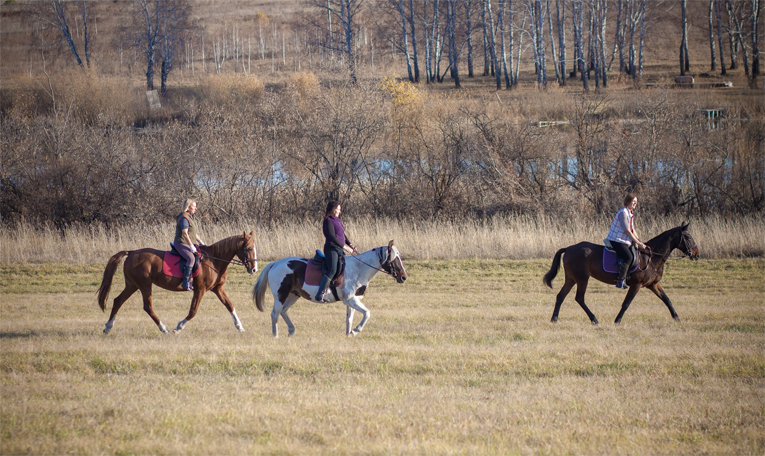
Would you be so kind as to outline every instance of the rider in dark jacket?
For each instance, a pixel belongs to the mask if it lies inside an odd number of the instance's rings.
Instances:
[[[319,302],[324,302],[324,296],[331,281],[334,280],[341,270],[341,263],[344,264],[344,255],[357,251],[345,234],[345,228],[340,218],[341,206],[339,202],[335,201],[330,201],[327,206],[322,228],[325,239],[324,249],[325,260],[322,272],[323,274],[315,300]]]

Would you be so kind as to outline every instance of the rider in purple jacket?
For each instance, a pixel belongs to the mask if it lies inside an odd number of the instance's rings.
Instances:
[[[344,255],[353,253],[356,249],[345,234],[345,228],[340,218],[341,206],[339,202],[335,201],[330,201],[327,206],[323,223],[322,229],[325,239],[324,249],[325,259],[322,272],[323,276],[319,286],[319,290],[315,298],[317,302],[324,302],[324,296],[330,283],[341,270],[340,263],[344,264]]]

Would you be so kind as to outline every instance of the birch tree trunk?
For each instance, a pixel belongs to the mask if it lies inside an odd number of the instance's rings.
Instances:
[[[411,31],[410,35],[412,42],[412,55],[414,66],[414,82],[417,83],[419,82],[419,67],[417,45],[415,25],[415,21],[413,0],[409,0],[409,16],[408,20],[410,25]]]
[[[727,73],[725,60],[724,56],[723,35],[722,25],[721,10],[720,3],[721,5],[721,0],[714,0],[716,20],[717,30],[720,59],[721,75],[726,75]]]
[[[505,81],[505,88],[508,89],[511,87],[506,56],[505,41],[505,9],[506,7],[504,3],[500,2],[498,6],[499,6],[498,20],[500,29],[501,51],[501,63]]]
[[[715,50],[714,29],[713,24],[714,6],[715,0],[709,0],[708,13],[708,32],[709,44],[710,48],[711,60],[710,71],[716,71],[716,54]]]
[[[496,33],[491,5],[491,0],[484,0],[485,10],[487,14],[487,18],[489,25],[490,32],[489,37],[489,42],[488,44],[491,56],[492,65],[494,69],[496,85],[497,90],[501,90],[501,68],[498,64],[498,60],[496,50],[496,41],[495,39]]]
[[[468,77],[473,78],[474,77],[473,60],[473,49],[472,38],[473,26],[471,14],[473,5],[473,0],[467,0],[465,8],[466,8],[465,16],[466,18],[466,35],[467,55]]]
[[[556,80],[560,86],[561,84],[561,78],[557,58],[552,22],[552,13],[550,9],[550,0],[545,0],[545,7],[547,11],[548,27],[550,37],[551,53],[553,61],[553,65],[555,70]]]
[[[760,75],[761,71],[760,68],[759,45],[759,20],[761,9],[761,5],[760,0],[751,0],[751,29],[752,51],[752,75],[755,76]],[[86,45],[87,47],[87,40]],[[86,55],[87,57],[87,50]]]
[[[565,86],[567,74],[566,73],[566,54],[565,31],[565,0],[556,0],[556,22],[558,34],[559,46],[559,62],[561,78],[560,84]]]

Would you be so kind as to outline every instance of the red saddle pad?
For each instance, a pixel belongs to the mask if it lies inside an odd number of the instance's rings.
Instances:
[[[304,282],[306,285],[317,286],[319,285],[323,275],[322,269],[322,265],[314,263],[313,261],[308,261],[305,274]],[[341,285],[344,275],[345,274],[341,274],[334,282],[334,286],[337,287]]]
[[[181,256],[173,255],[170,251],[165,251],[163,258],[163,273],[168,276],[182,278],[183,274],[180,268]],[[193,278],[197,276],[200,272],[200,268],[197,268],[194,272],[193,270],[191,277]]]

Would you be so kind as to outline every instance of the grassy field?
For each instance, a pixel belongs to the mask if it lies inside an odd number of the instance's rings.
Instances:
[[[590,284],[587,303],[603,324],[594,328],[570,296],[564,304],[559,324],[549,323],[560,276],[551,291],[540,283],[550,260],[460,260],[407,261],[409,280],[402,286],[383,276],[375,278],[364,300],[373,315],[362,334],[346,339],[343,306],[299,303],[290,312],[298,330],[294,337],[271,338],[269,314],[258,312],[248,298],[254,279],[237,266],[227,287],[247,332],[238,334],[227,312],[212,294],[205,297],[198,315],[180,335],[162,335],[141,308],[139,297],[132,297],[123,308],[109,337],[100,333],[108,316],[100,312],[94,299],[103,265],[3,264],[0,273],[0,454],[17,454],[759,454],[765,450],[765,259],[669,260],[663,283],[682,320],[674,323],[665,307],[651,292],[641,291],[619,327],[612,324],[624,293],[600,283]],[[168,327],[186,316],[190,295],[156,291],[155,308]]]

